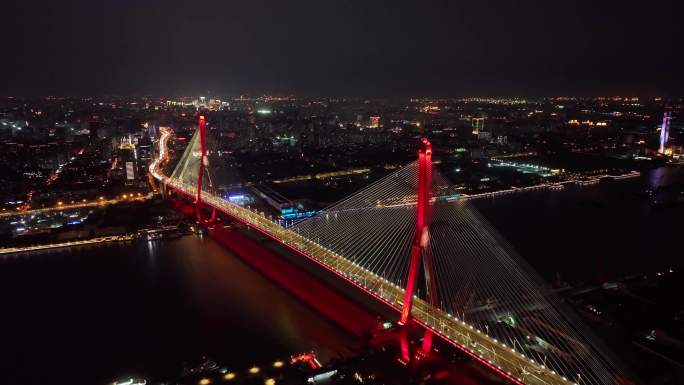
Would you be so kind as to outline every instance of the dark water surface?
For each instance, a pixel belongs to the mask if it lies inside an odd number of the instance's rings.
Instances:
[[[684,204],[653,207],[654,199],[663,202],[672,201],[678,193],[677,184],[684,184],[684,168],[664,167],[644,172],[639,178],[603,182],[589,186],[570,186],[562,191],[532,191],[472,201],[480,211],[518,252],[526,260],[548,281],[555,280],[558,272],[563,280],[575,283],[582,281],[599,281],[618,278],[625,274],[650,273],[663,268],[682,266],[684,262]],[[657,189],[652,197],[645,191]]]
[[[179,372],[183,362],[207,355],[235,369],[245,368],[253,364],[268,365],[277,358],[286,359],[292,354],[313,350],[324,359],[345,350],[355,338],[247,265],[229,251],[210,239],[188,236],[178,240],[74,248],[27,254],[0,260],[0,384],[106,384],[122,376],[135,375],[145,376]]]

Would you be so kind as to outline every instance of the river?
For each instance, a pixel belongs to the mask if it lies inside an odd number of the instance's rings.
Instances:
[[[572,283],[601,281],[619,278],[627,274],[652,273],[660,269],[682,266],[684,251],[680,241],[684,235],[684,203],[671,207],[654,208],[651,204],[653,198],[644,193],[648,189],[654,190],[660,185],[662,190],[654,196],[660,199],[672,199],[674,194],[680,194],[675,188],[665,189],[661,187],[684,183],[684,168],[663,167],[643,172],[639,178],[610,181],[584,187],[571,185],[562,191],[531,191],[475,200],[474,204],[502,235],[542,276],[547,281],[554,281],[560,275],[561,280]]]
[[[208,238],[187,236],[179,240],[81,247],[24,254],[0,259],[0,302],[2,306],[0,329],[0,382],[7,385],[63,383],[91,385],[111,383],[115,379],[132,375],[156,377],[180,372],[183,363],[207,355],[234,370],[256,365],[269,365],[276,359],[287,359],[292,354],[313,350],[324,360],[348,349],[355,338],[249,266],[229,251]]]

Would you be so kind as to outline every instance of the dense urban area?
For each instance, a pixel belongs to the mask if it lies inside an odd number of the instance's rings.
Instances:
[[[209,98],[66,98],[50,97],[39,99],[3,98],[0,107],[0,137],[5,148],[1,160],[4,170],[1,189],[2,211],[28,210],[102,200],[127,199],[150,193],[146,169],[154,154],[153,144],[159,137],[162,126],[174,131],[172,151],[181,153],[195,130],[198,111],[204,112],[219,155],[223,156],[235,182],[263,183],[280,189],[289,199],[300,199],[298,189],[289,187],[309,180],[313,189],[324,183],[333,196],[319,197],[318,202],[334,202],[335,188],[406,163],[413,159],[419,136],[429,137],[435,148],[436,158],[459,191],[469,195],[570,180],[580,183],[598,175],[619,175],[682,160],[681,100],[619,97],[602,98],[490,99],[422,99],[400,100],[324,99],[315,100],[265,96],[256,98],[243,97],[220,100]],[[53,218],[38,224],[5,228],[15,237],[55,226],[60,220]],[[670,114],[669,140],[659,148],[664,113]]]

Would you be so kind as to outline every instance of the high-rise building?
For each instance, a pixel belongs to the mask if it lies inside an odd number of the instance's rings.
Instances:
[[[380,116],[370,116],[369,119],[369,128],[379,128],[380,126]]]
[[[120,138],[118,149],[118,167],[122,168],[123,173],[126,184],[132,184],[135,179],[137,174],[136,171],[138,160],[136,145],[132,136],[125,136]]]
[[[473,127],[472,133],[475,135],[479,135],[480,132],[483,131],[484,127],[484,122],[485,118],[484,117],[480,117],[478,118],[472,118],[471,122],[472,124],[472,129]]]

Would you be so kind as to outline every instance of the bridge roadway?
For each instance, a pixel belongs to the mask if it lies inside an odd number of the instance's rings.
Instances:
[[[130,198],[113,199],[107,200],[101,199],[83,203],[67,204],[59,204],[53,207],[48,207],[36,209],[22,210],[0,211],[0,218],[11,217],[16,217],[40,214],[55,211],[66,211],[92,207],[103,207],[109,205],[113,205],[121,202],[136,201],[142,201],[150,199],[151,195],[135,196],[132,193]]]
[[[547,367],[528,358],[523,354],[491,337],[456,317],[431,306],[427,302],[415,297],[411,314],[415,322],[428,329],[514,383],[529,385],[573,385],[573,383]],[[289,229],[285,228],[259,213],[231,203],[218,196],[203,191],[201,196],[204,203],[261,232],[336,274],[360,289],[397,310],[401,311],[405,290],[319,244]],[[164,177],[162,181],[168,187],[194,199],[196,187],[177,180]]]

